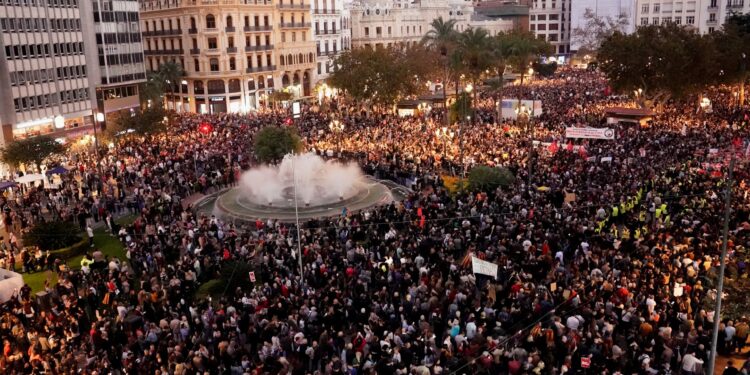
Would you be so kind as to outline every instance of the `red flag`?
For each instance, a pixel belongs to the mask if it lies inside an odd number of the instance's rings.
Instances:
[[[568,141],[567,145],[566,147],[567,151],[572,152],[574,148],[573,145],[572,141]]]
[[[586,157],[587,159],[587,152],[585,146],[586,145],[581,145],[578,151],[580,156],[585,159]]]
[[[557,141],[554,141],[549,145],[548,149],[550,153],[554,154],[558,151],[559,147],[558,146]]]
[[[737,137],[733,139],[732,143],[735,148],[740,148],[742,145],[742,139],[738,137]]]
[[[420,217],[420,222],[419,224],[420,228],[424,228],[425,224],[425,217],[423,216]]]

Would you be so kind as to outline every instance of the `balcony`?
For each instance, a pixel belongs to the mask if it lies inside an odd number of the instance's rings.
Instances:
[[[190,54],[195,55],[200,54],[200,49],[196,48],[194,48],[190,50]]]
[[[266,26],[244,26],[243,30],[245,31],[243,32],[253,32],[268,31],[272,31],[272,26],[268,25],[264,25]]]
[[[229,26],[225,28],[225,32],[230,33],[232,33],[236,31],[235,27],[231,26]]]
[[[326,56],[329,57],[333,57],[341,53],[341,51],[321,51],[317,52],[317,54],[318,57],[322,57]]]
[[[180,55],[184,53],[184,50],[180,49],[168,49],[164,50],[150,50],[144,51],[144,55],[148,56],[161,55]]]
[[[206,54],[212,55],[216,55],[220,54],[220,50],[217,48],[209,48],[205,50]]]
[[[322,35],[336,35],[341,33],[341,31],[339,30],[316,30],[314,34],[319,36]]]
[[[263,45],[249,46],[245,46],[245,52],[263,51],[272,50],[273,50],[274,46],[275,45],[269,44],[271,45]]]
[[[310,5],[308,4],[293,4],[281,3],[276,6],[280,9],[309,9]]]
[[[314,9],[314,14],[321,14],[326,15],[324,14],[335,15],[341,14],[339,10],[331,9]]]
[[[729,9],[738,8],[743,8],[744,6],[744,0],[740,1],[731,1],[731,0],[727,2],[727,6],[725,6]]]
[[[192,29],[188,29],[188,33],[191,34],[197,34],[198,32],[196,28],[190,28]]]
[[[280,26],[283,28],[309,28],[311,27],[311,23],[307,22],[308,23],[280,23]]]
[[[227,47],[227,53],[236,53],[237,51],[237,47]]]
[[[249,67],[246,69],[246,73],[255,73],[260,72],[271,71],[276,70],[276,65],[269,65],[271,66],[253,67]]]

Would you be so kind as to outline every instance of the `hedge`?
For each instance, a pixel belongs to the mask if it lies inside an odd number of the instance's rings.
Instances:
[[[88,239],[82,239],[81,241],[70,246],[63,248],[54,250],[50,250],[50,256],[56,257],[62,259],[68,259],[84,253],[89,247],[89,243]]]

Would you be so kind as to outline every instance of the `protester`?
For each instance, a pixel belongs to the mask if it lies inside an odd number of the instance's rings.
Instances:
[[[603,111],[610,106],[636,106],[629,98],[610,96],[600,74],[564,69],[552,78],[480,95],[471,121],[450,125],[454,139],[437,138],[434,131],[446,125],[443,111],[403,119],[340,100],[327,101],[294,120],[307,150],[358,162],[366,173],[413,188],[403,201],[301,224],[301,254],[297,253],[295,226],[269,219],[241,225],[192,208],[195,199],[233,185],[243,171],[256,164],[251,147],[255,132],[265,125],[289,126],[287,113],[270,111],[252,115],[181,115],[166,134],[121,139],[99,158],[84,153],[71,158],[74,165],[55,189],[34,188],[4,203],[5,226],[11,235],[22,232],[15,223],[62,218],[90,231],[98,222],[125,245],[127,260],[107,257],[96,247],[81,260],[81,271],[56,264],[58,283],[47,287],[46,297],[34,297],[26,286],[4,305],[0,325],[4,345],[0,368],[5,373],[97,373],[368,374],[569,374],[584,371],[606,374],[701,372],[707,362],[711,342],[713,281],[718,269],[728,154],[739,151],[743,159],[748,125],[737,108],[723,107],[717,90],[713,113],[699,113],[678,103],[666,103],[648,128],[616,124],[617,140],[568,141],[564,137],[565,126],[607,126]],[[729,226],[728,271],[735,278],[748,277],[749,215],[746,168],[736,168],[732,193],[735,200]],[[443,178],[482,164],[507,168],[516,176],[513,185],[487,191],[444,188]],[[494,104],[501,96],[543,100],[544,114],[526,122],[500,119]],[[209,298],[195,298],[198,287],[218,278],[248,278],[234,273],[240,263],[253,267],[256,288],[226,288]],[[723,322],[726,348],[743,347],[748,331],[746,317]],[[472,256],[498,265],[498,278],[472,273]],[[16,240],[5,247],[6,265],[13,265],[22,253]],[[346,124],[341,135],[327,130],[333,118]],[[133,214],[135,222],[118,228],[116,216]],[[206,121],[213,127],[207,134],[198,128]],[[529,158],[529,142],[539,141]]]

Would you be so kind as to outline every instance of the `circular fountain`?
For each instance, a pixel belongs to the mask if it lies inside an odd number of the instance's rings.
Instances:
[[[311,152],[306,154],[287,155],[279,165],[257,167],[243,173],[237,186],[222,193],[211,202],[204,202],[199,209],[212,206],[211,213],[227,218],[244,221],[252,221],[271,218],[283,221],[295,221],[297,211],[302,220],[341,215],[344,210],[356,211],[380,204],[386,204],[394,201],[394,195],[388,186],[363,174],[357,164],[344,164],[333,161],[326,161]]]

